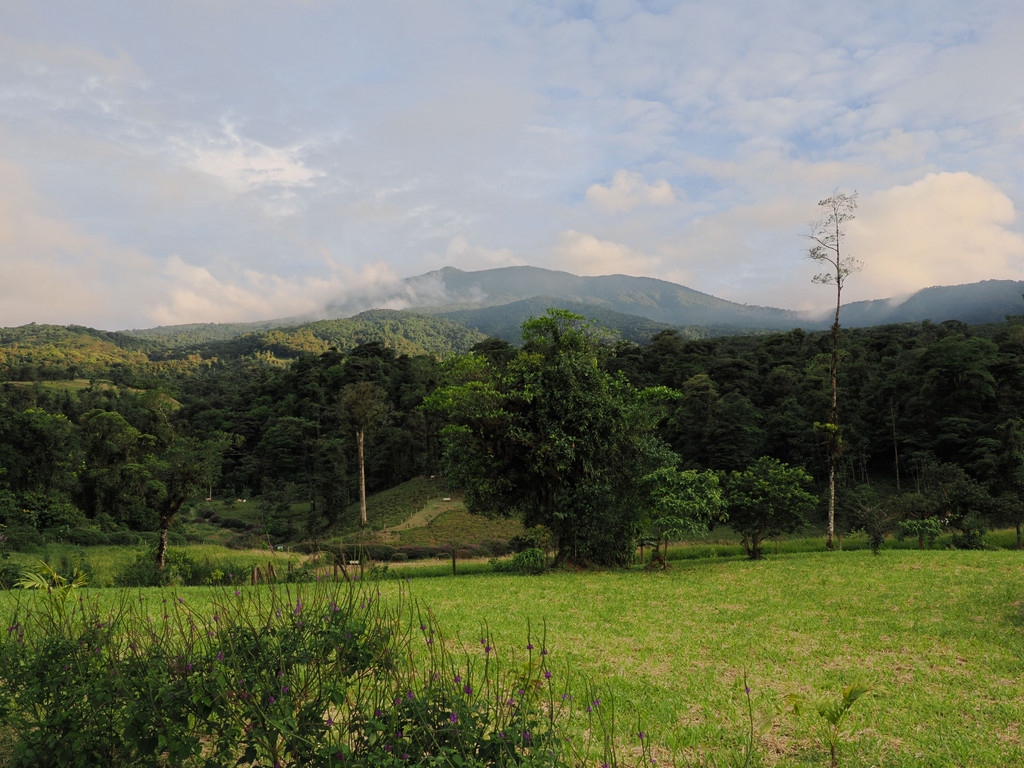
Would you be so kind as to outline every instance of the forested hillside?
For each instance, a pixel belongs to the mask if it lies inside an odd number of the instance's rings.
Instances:
[[[245,498],[261,505],[261,534],[299,538],[328,532],[344,506],[358,498],[357,433],[365,434],[367,487],[372,493],[441,469],[439,435],[447,417],[420,407],[440,385],[463,381],[481,364],[498,377],[522,368],[521,351],[499,339],[484,340],[463,355],[405,354],[374,340],[342,351],[343,339],[313,325],[235,355],[181,354],[148,340],[71,328],[28,327],[3,330],[0,396],[0,519],[8,539],[59,538],[86,541],[125,531],[156,530],[172,508],[162,489],[177,477],[191,482],[191,497]],[[1024,463],[1024,322],[1013,320],[986,326],[921,323],[843,330],[840,373],[840,526],[864,526],[863,509],[879,509],[872,500],[902,492],[902,520],[935,519],[957,531],[965,544],[977,543],[987,526],[1020,523]],[[638,387],[665,386],[678,392],[656,430],[678,455],[679,469],[741,470],[765,455],[808,470],[820,484],[827,468],[824,445],[815,425],[828,420],[830,334],[805,331],[691,340],[670,329],[639,345],[624,341],[602,348],[594,362]],[[81,389],[42,384],[84,376],[95,382]],[[294,504],[301,503],[302,519],[295,519]]]

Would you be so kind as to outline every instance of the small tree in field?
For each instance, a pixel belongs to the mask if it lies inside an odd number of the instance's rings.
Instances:
[[[752,560],[762,557],[761,542],[767,537],[795,532],[806,524],[806,513],[817,504],[817,497],[806,489],[811,483],[811,476],[802,468],[790,466],[774,458],[762,457],[744,471],[731,471],[722,478],[729,526],[743,536],[748,555]]]
[[[655,556],[662,545],[663,549],[660,559],[663,568],[667,566],[667,553],[669,541],[683,536],[706,533],[715,522],[721,519],[724,507],[718,476],[713,472],[701,472],[694,470],[681,471],[673,467],[662,467],[646,477],[645,481],[651,485],[651,526],[655,534]]]
[[[817,203],[825,215],[811,225],[810,237],[812,244],[808,252],[808,257],[823,267],[824,271],[813,277],[813,282],[836,286],[836,304],[834,322],[831,328],[833,344],[830,371],[831,391],[831,406],[828,424],[816,424],[816,428],[825,436],[829,460],[829,494],[827,539],[826,546],[829,551],[835,547],[833,543],[835,514],[835,479],[837,462],[842,448],[838,419],[838,386],[840,311],[842,290],[849,275],[860,270],[863,264],[853,257],[845,254],[845,224],[855,218],[857,192],[850,195],[837,192]]]

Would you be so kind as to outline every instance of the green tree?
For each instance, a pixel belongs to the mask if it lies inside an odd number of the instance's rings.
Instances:
[[[835,485],[836,467],[842,447],[838,415],[838,380],[840,337],[840,311],[842,290],[849,275],[860,270],[863,263],[845,253],[846,223],[855,218],[857,192],[850,195],[837,192],[818,203],[824,214],[811,228],[810,238],[813,244],[808,252],[808,257],[823,267],[824,271],[814,276],[813,282],[836,286],[836,305],[832,333],[832,351],[830,371],[831,391],[832,395],[829,422],[821,426],[828,450],[829,464],[829,497],[828,508],[827,549],[832,550],[834,546],[833,540],[835,515]]]
[[[694,470],[679,470],[674,467],[661,467],[644,479],[650,486],[650,526],[654,529],[656,549],[662,543],[664,548],[660,559],[663,567],[667,565],[668,544],[670,540],[677,540],[683,536],[706,533],[713,524],[722,518],[725,504],[720,489],[718,475],[713,472],[701,472]]]
[[[762,557],[761,544],[764,538],[795,532],[806,524],[806,514],[817,504],[818,498],[807,490],[812,478],[804,469],[790,466],[774,458],[762,457],[744,471],[733,471],[722,477],[729,525],[743,537],[746,550],[751,560]]]
[[[557,548],[556,562],[605,565],[628,563],[651,500],[651,486],[643,480],[661,467],[675,466],[677,457],[653,434],[663,410],[659,404],[674,393],[664,388],[641,390],[601,369],[600,361],[609,350],[582,316],[553,309],[523,324],[524,348],[501,371],[479,356],[454,365],[457,382],[436,390],[426,401],[427,408],[446,414],[450,423],[443,429],[444,465],[451,482],[464,489],[467,507],[473,512],[520,517],[527,528],[543,524],[553,532]]]

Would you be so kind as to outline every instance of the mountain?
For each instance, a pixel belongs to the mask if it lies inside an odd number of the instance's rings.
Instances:
[[[830,327],[832,317],[730,302],[669,282],[650,278],[619,275],[588,277],[533,267],[513,267],[467,272],[449,267],[404,281],[403,294],[420,312],[438,314],[488,334],[517,341],[519,324],[528,317],[540,315],[550,305],[569,309],[619,331],[629,340],[646,341],[654,332],[669,327],[685,329],[688,336],[716,336],[801,328],[815,330]],[[990,280],[971,284],[926,288],[906,298],[851,302],[842,307],[841,320],[843,327],[860,327],[909,322],[957,320],[971,324],[1003,321],[1006,315],[1024,313],[1024,281]]]
[[[789,329],[800,324],[801,316],[793,311],[734,303],[670,282],[651,278],[620,275],[583,277],[564,272],[524,266],[466,272],[450,267],[406,280],[406,295],[422,303],[415,306],[416,311],[446,314],[461,310],[500,306],[543,297],[558,306],[568,308],[568,303],[644,318],[673,326],[732,326],[750,329]]]
[[[841,310],[841,323],[848,327],[863,327],[928,320],[937,323],[949,320],[957,320],[970,324],[977,324],[1003,321],[1006,316],[1024,312],[1024,281],[1000,280],[987,280],[981,282],[952,286],[930,287],[919,291],[902,301],[890,299],[854,302],[843,306]]]

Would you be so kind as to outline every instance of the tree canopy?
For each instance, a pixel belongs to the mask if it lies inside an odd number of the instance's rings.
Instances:
[[[441,388],[428,398],[427,407],[446,414],[451,422],[442,430],[444,467],[451,481],[464,489],[467,508],[479,513],[520,516],[525,526],[544,525],[554,532],[560,561],[609,565],[629,560],[649,501],[650,489],[642,480],[660,468],[675,465],[677,458],[654,432],[663,410],[658,406],[673,395],[667,388],[637,389],[621,377],[605,372],[598,362],[609,350],[599,342],[599,334],[578,315],[551,309],[547,315],[523,324],[524,348],[503,367],[483,358],[476,361],[471,371],[460,368],[465,380]]]

